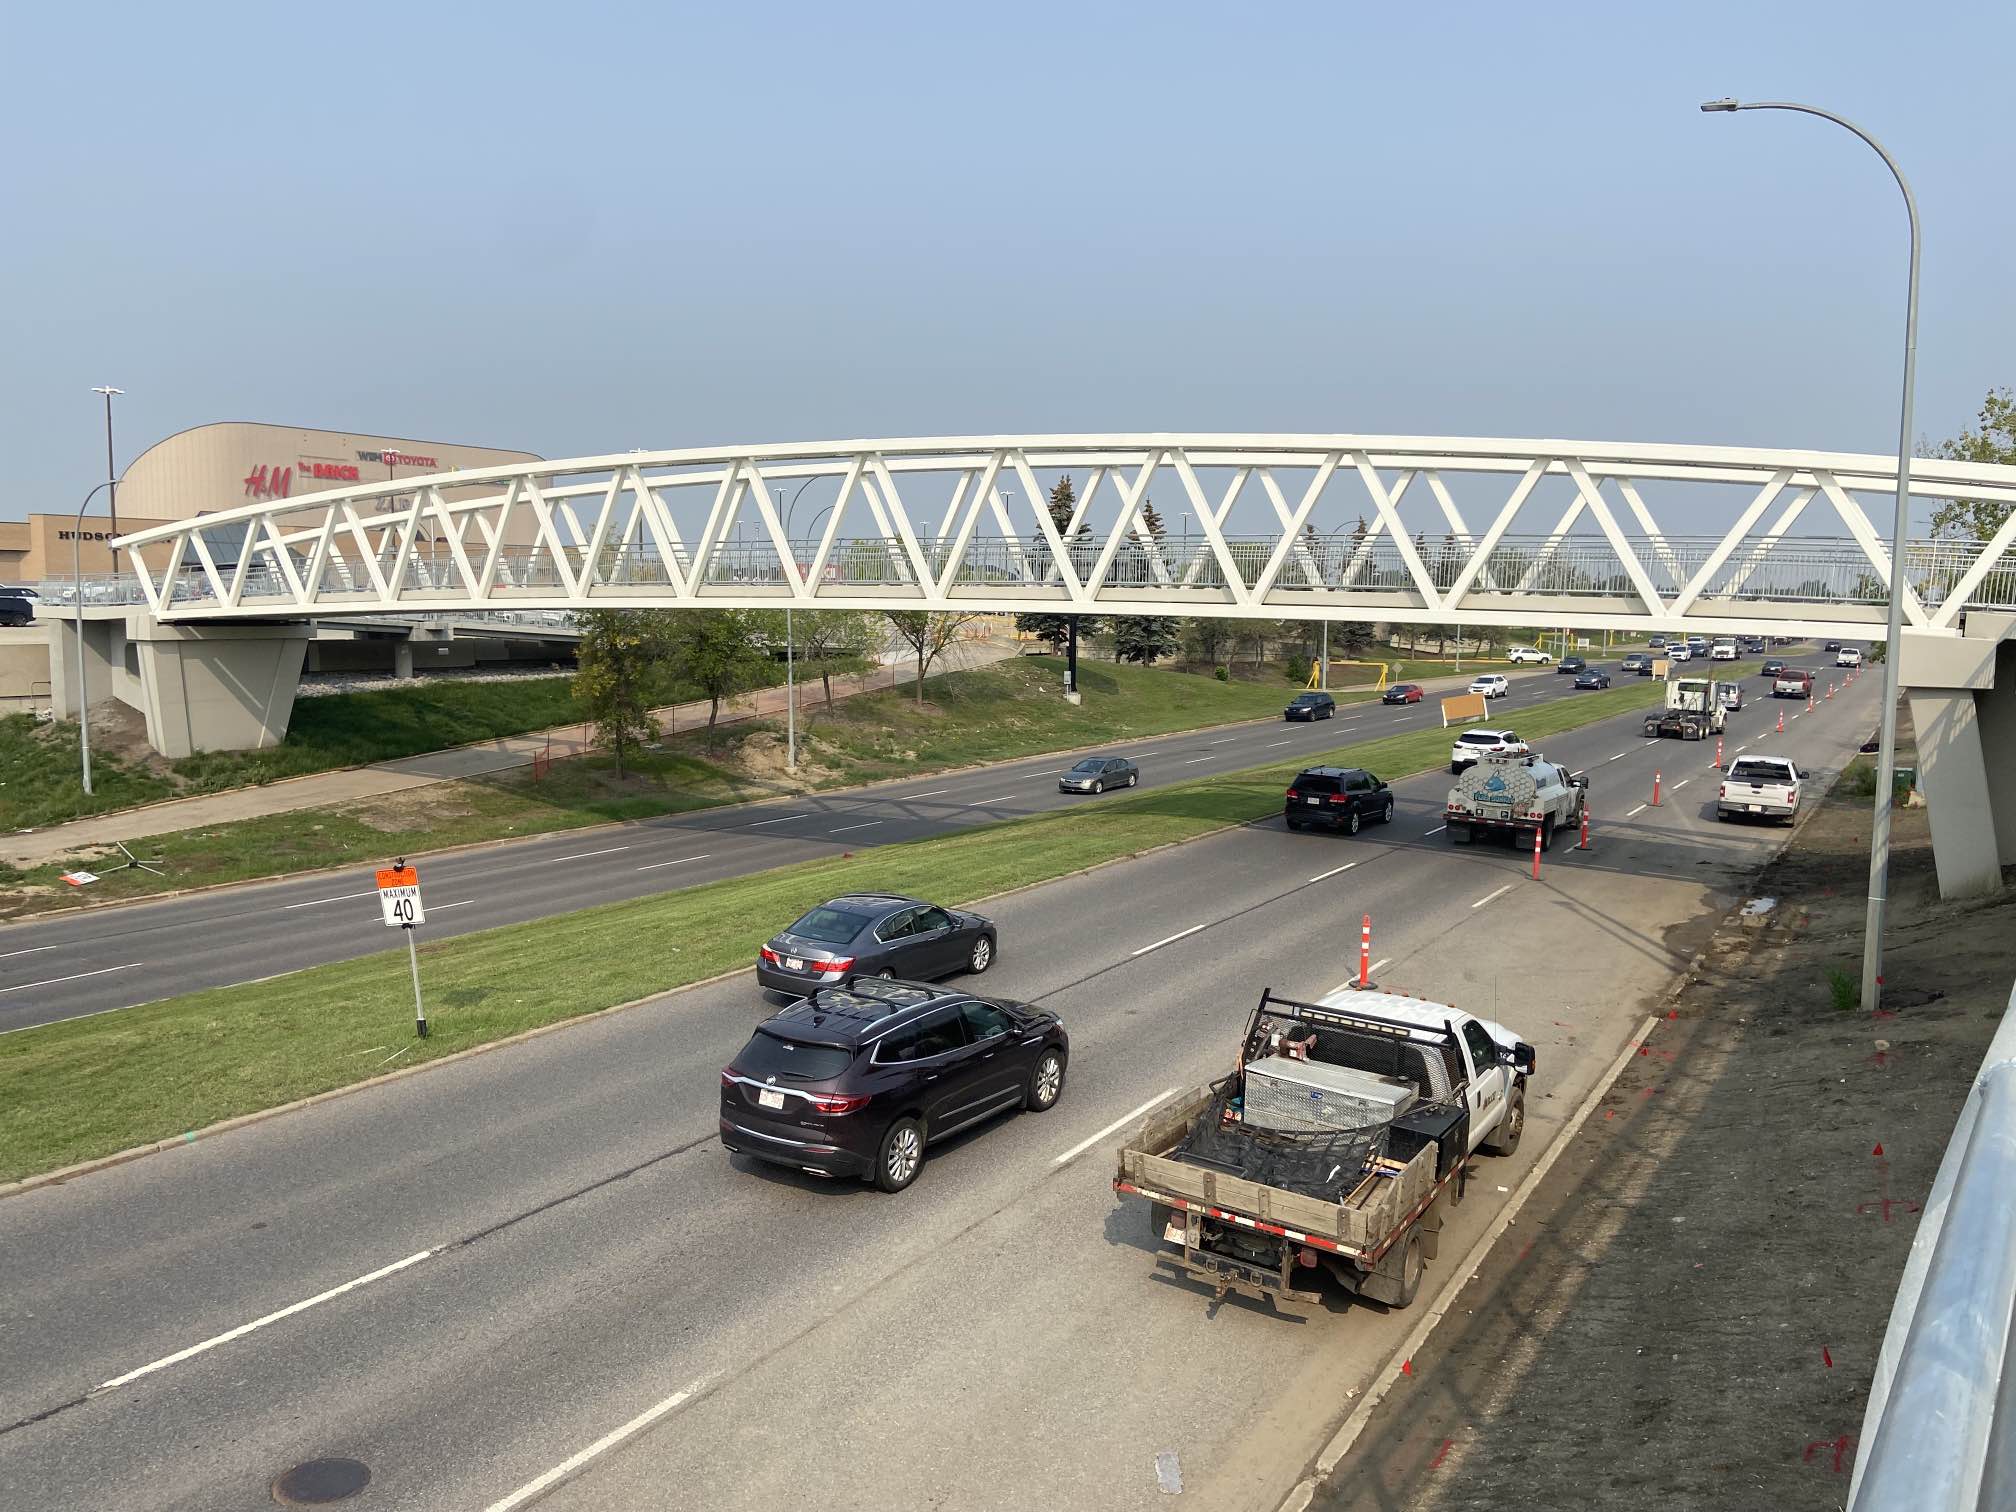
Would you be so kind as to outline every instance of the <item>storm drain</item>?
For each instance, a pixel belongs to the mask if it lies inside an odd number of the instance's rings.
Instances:
[[[367,1465],[354,1459],[330,1457],[307,1461],[286,1471],[273,1482],[271,1489],[274,1500],[283,1505],[317,1505],[331,1503],[353,1496],[369,1483],[370,1473]]]

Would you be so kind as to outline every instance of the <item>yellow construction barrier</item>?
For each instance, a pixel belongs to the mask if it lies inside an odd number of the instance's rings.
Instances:
[[[1378,669],[1378,675],[1370,691],[1383,692],[1387,685],[1390,669],[1387,663],[1355,660],[1333,660],[1328,664],[1332,667],[1374,667]],[[1315,659],[1306,686],[1310,690],[1318,690],[1324,686],[1323,663]]]

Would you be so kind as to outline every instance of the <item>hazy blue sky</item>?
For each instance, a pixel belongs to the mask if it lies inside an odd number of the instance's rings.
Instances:
[[[1783,114],[1702,117],[1696,103],[1719,94],[1822,102],[1877,131],[1913,175],[1927,227],[1919,430],[1942,437],[1970,419],[1989,384],[2016,382],[2016,195],[2011,195],[2016,5],[1797,4],[1444,6],[1151,4],[232,6],[19,5],[6,30],[0,517],[70,507],[102,470],[96,383],[122,386],[120,460],[185,425],[247,418],[529,448],[551,456],[717,442],[1038,430],[1331,430],[1557,436],[1885,449],[1893,443],[1904,252],[1902,208],[1878,160],[1834,127]]]

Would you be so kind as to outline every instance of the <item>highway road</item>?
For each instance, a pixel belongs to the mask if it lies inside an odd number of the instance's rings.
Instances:
[[[1156,1276],[1145,1212],[1110,1193],[1114,1148],[1144,1108],[1228,1069],[1234,1039],[1263,987],[1322,994],[1352,975],[1359,916],[1371,913],[1380,984],[1484,1010],[1522,1031],[1540,1055],[1521,1154],[1484,1163],[1446,1231],[1417,1308],[1433,1297],[1786,831],[1713,821],[1713,747],[1642,741],[1630,715],[1548,741],[1549,754],[1593,773],[1595,849],[1553,851],[1535,882],[1528,855],[1493,846],[1450,846],[1439,829],[1446,772],[1402,782],[1397,823],[1350,839],[1259,823],[999,900],[1003,954],[984,986],[1058,1009],[1073,1035],[1071,1077],[1055,1110],[1011,1116],[935,1150],[916,1186],[896,1197],[743,1163],[716,1143],[717,1076],[764,1010],[748,976],[675,993],[636,1009],[0,1203],[9,1285],[0,1307],[0,1506],[269,1508],[272,1478],[314,1456],[350,1456],[370,1468],[357,1509],[768,1507],[1147,1508],[1166,1505],[1172,1475],[1195,1505],[1272,1512],[1418,1316],[1343,1300],[1306,1323]],[[1735,719],[1730,746],[1789,754],[1826,778],[1872,727],[1879,683],[1870,677],[1813,712],[1761,700]],[[1642,809],[1656,764],[1666,773],[1666,803]]]
[[[888,784],[552,835],[418,859],[427,912],[424,938],[437,939],[735,876],[794,862],[957,830],[965,826],[1100,801],[1056,791],[1055,775],[1082,753],[1028,759]],[[0,1033],[387,949],[371,871],[359,868],[197,893],[171,899],[50,915],[0,927]],[[1147,788],[1317,752],[1357,739],[1440,724],[1434,697],[1414,706],[1348,705],[1323,723],[1253,722],[1111,747],[1112,752],[1139,756]],[[1571,694],[1570,679],[1550,671],[1513,677],[1511,694],[1493,704],[1492,718],[1513,721],[1520,708]]]

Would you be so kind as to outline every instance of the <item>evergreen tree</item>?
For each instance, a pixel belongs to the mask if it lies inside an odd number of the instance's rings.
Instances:
[[[1180,622],[1173,616],[1114,616],[1113,633],[1115,661],[1129,661],[1149,665],[1171,654],[1178,648]]]

